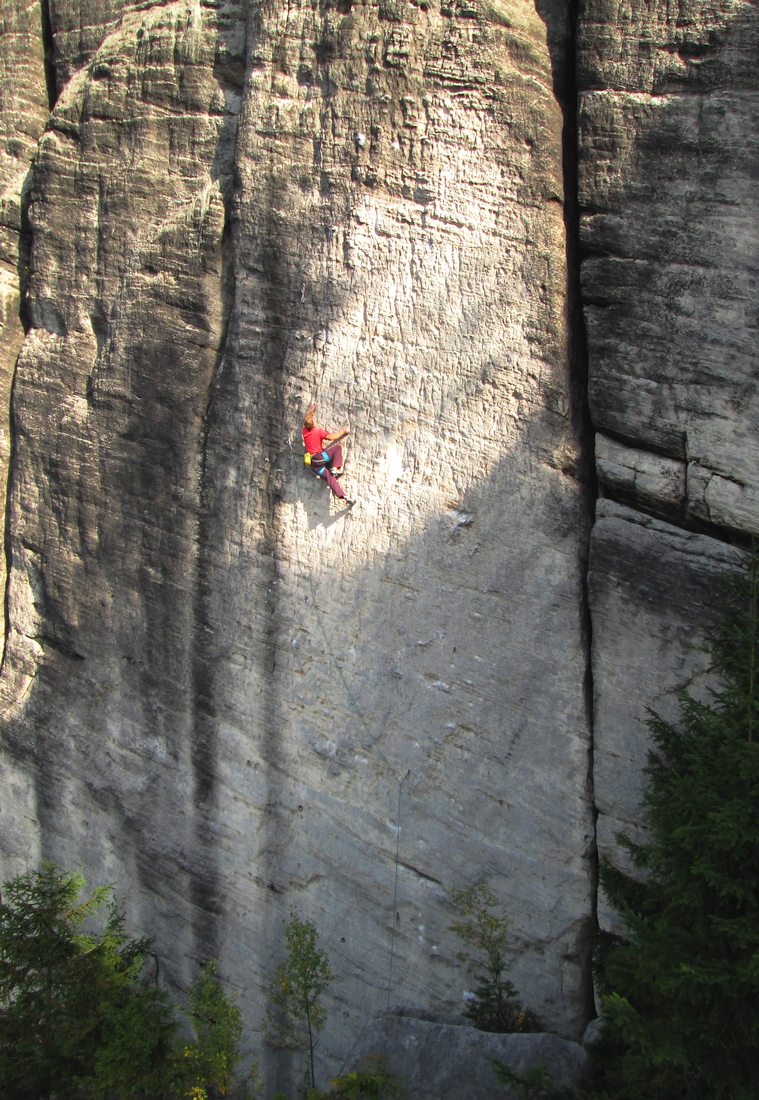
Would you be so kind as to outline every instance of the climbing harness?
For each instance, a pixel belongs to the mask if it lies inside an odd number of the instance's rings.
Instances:
[[[325,477],[330,463],[330,457],[326,451],[323,451],[319,454],[311,454],[307,452],[304,455],[304,464],[312,469],[312,472],[319,477]],[[315,467],[314,462],[321,463]]]

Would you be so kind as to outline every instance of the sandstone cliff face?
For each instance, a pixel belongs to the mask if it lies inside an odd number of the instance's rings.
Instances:
[[[590,410],[596,434],[596,462],[601,491],[621,502],[622,508],[603,501],[593,533],[590,574],[593,639],[595,783],[600,853],[616,857],[613,835],[636,822],[647,740],[641,721],[647,704],[674,715],[673,690],[697,685],[706,661],[693,634],[707,606],[718,603],[722,577],[736,557],[724,541],[759,530],[759,410],[756,348],[759,259],[759,200],[755,183],[759,154],[757,69],[759,20],[755,4],[739,2],[632,5],[624,25],[615,25],[618,6],[592,0],[585,4],[578,30],[579,175],[582,299],[587,332]],[[651,523],[640,511],[668,520]]]
[[[240,10],[184,4],[125,6],[115,25],[104,24],[102,42],[63,55],[58,66],[63,73],[90,57],[63,86],[36,152],[27,204],[32,246],[25,292],[30,326],[16,370],[14,410],[17,456],[12,492],[10,611],[4,668],[11,743],[26,763],[14,774],[5,814],[18,851],[94,868],[137,885],[136,907],[163,912],[169,938],[175,921],[191,929],[197,896],[190,884],[195,823],[186,798],[192,775],[191,704],[204,417],[226,323],[223,243],[225,207],[242,76],[244,29]],[[172,889],[184,899],[174,914],[164,908]],[[62,34],[62,51],[77,37]],[[159,856],[148,837],[166,850]]]
[[[759,271],[759,197],[754,186],[759,147],[755,122],[758,97],[755,76],[759,31],[755,4],[733,2],[680,4],[677,18],[668,3],[631,17],[630,34],[612,41],[598,37],[610,5],[587,3],[579,53],[581,161],[582,242],[589,255],[581,267],[590,356],[590,401],[595,428],[602,434],[598,472],[605,483],[634,500],[640,475],[647,479],[646,504],[666,516],[738,531],[759,531],[759,501],[755,474],[759,457],[756,428],[756,284]]]
[[[21,283],[27,260],[26,249],[22,246],[23,198],[33,153],[48,116],[49,106],[39,5],[13,1],[3,5],[0,17],[0,33],[3,43],[0,76],[0,504],[4,513],[11,447],[10,410],[13,373],[24,335],[21,314]],[[5,589],[6,559],[5,553],[0,564],[0,581]],[[0,616],[5,634],[5,601]]]
[[[564,146],[573,116],[571,5],[544,2],[247,4],[233,0],[75,4],[59,0],[14,16],[32,78],[6,67],[1,105],[6,134],[26,133],[6,184],[8,318],[25,317],[25,340],[15,319],[1,333],[7,387],[15,364],[6,641],[0,690],[6,719],[2,849],[7,874],[44,855],[126,885],[129,920],[154,935],[171,981],[186,982],[198,958],[215,953],[255,1032],[289,905],[316,920],[338,976],[324,1056],[343,1055],[370,1015],[393,1001],[456,1009],[468,983],[450,930],[449,890],[488,875],[514,916],[514,981],[550,1027],[575,1037],[591,1012],[585,929],[595,918],[596,809],[604,851],[618,822],[636,823],[644,707],[700,671],[692,629],[733,554],[723,536],[756,529],[756,406],[750,343],[756,251],[750,247],[757,17],[751,4],[700,5],[668,24],[669,5],[631,5],[630,26],[601,2],[582,4],[576,28],[580,84],[578,189],[589,395],[602,500],[586,564],[593,513],[580,317],[575,314],[574,180],[564,201]],[[350,424],[345,487],[359,502],[347,514],[301,466],[299,420],[312,398],[329,424]]]
[[[249,999],[253,1021],[289,903],[316,918],[342,977],[333,1048],[390,998],[458,1006],[467,979],[457,963],[445,893],[484,871],[495,876],[515,913],[516,975],[554,1026],[575,1031],[585,1015],[581,924],[592,903],[592,820],[586,792],[588,745],[580,591],[586,522],[569,377],[561,163],[562,124],[544,23],[529,5],[487,16],[472,9],[253,10],[180,3],[129,7],[102,26],[102,41],[61,61],[62,89],[37,153],[31,189],[32,263],[27,295],[31,325],[17,369],[18,459],[13,489],[11,616],[5,680],[24,844],[139,885],[130,901],[138,921],[155,928],[173,975],[182,981],[198,956],[213,951]],[[339,517],[289,445],[310,397],[354,429],[348,476],[360,502],[354,514]]]

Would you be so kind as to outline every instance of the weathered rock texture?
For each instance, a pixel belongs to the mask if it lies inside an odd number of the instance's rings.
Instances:
[[[4,516],[9,460],[11,449],[10,408],[13,373],[23,339],[21,292],[27,259],[22,233],[23,213],[23,198],[32,157],[49,112],[40,5],[22,0],[7,0],[0,11],[0,145],[0,506]],[[0,562],[0,583],[5,590],[6,558],[4,553]],[[5,603],[3,599],[0,621],[5,636]]]
[[[131,918],[155,934],[170,975],[184,981],[198,957],[217,953],[256,1023],[290,903],[316,920],[340,978],[326,1051],[340,1051],[368,1012],[400,998],[457,1006],[470,978],[458,962],[446,892],[488,874],[514,914],[514,978],[551,1025],[576,1034],[588,1013],[582,925],[592,905],[592,811],[586,792],[589,744],[581,593],[587,520],[569,369],[562,169],[562,119],[549,45],[567,32],[557,13],[547,26],[530,3],[483,10],[461,6],[252,7],[182,2],[104,10],[78,39],[62,7],[52,22],[59,94],[34,164],[29,200],[32,247],[27,306],[31,324],[16,372],[17,457],[11,506],[10,618],[4,685],[14,769],[6,811],[18,824],[11,855],[45,854],[130,885]],[[348,418],[355,436],[346,479],[360,504],[341,517],[289,444],[312,395],[329,418]]]
[[[580,1044],[549,1034],[494,1034],[481,1032],[472,1027],[445,1025],[411,1017],[388,1014],[368,1024],[351,1053],[351,1063],[372,1065],[372,1057],[380,1057],[387,1070],[400,1081],[409,1100],[426,1100],[433,1097],[454,1097],[458,1100],[480,1100],[496,1096],[505,1100],[516,1100],[518,1093],[499,1084],[493,1066],[495,1060],[520,1075],[538,1067],[547,1069],[556,1085],[576,1087],[588,1073],[588,1056]]]
[[[644,769],[650,744],[646,722],[649,707],[670,721],[678,717],[677,693],[686,690],[700,696],[708,685],[708,654],[699,648],[705,609],[717,606],[725,591],[726,582],[739,563],[738,551],[715,539],[679,529],[609,500],[599,500],[589,566],[589,590],[593,616],[594,736],[594,782],[599,852],[632,870],[614,839],[619,832],[640,840]],[[602,896],[599,901],[598,916],[603,927],[619,927]]]
[[[181,960],[202,908],[205,869],[192,811],[194,660],[204,416],[226,324],[223,246],[225,207],[243,72],[244,27],[240,9],[180,4],[126,5],[115,26],[104,25],[102,43],[84,48],[75,35],[62,35],[60,71],[76,70],[62,88],[37,151],[27,198],[32,244],[25,305],[31,325],[16,370],[14,413],[17,459],[12,490],[10,611],[4,674],[11,743],[27,762],[13,774],[3,814],[18,854],[44,855],[132,884],[141,923],[163,917],[168,938],[178,924],[176,962]]]
[[[25,60],[3,71],[4,370],[13,387],[6,641],[0,690],[5,719],[2,830],[6,874],[46,856],[122,886],[130,924],[154,935],[169,980],[185,983],[200,958],[216,954],[256,1036],[289,905],[316,921],[337,976],[322,1056],[344,1056],[364,1022],[391,1000],[456,1009],[470,980],[452,933],[448,891],[487,876],[514,916],[512,976],[529,1006],[563,1035],[579,1036],[591,1009],[586,927],[595,920],[595,775],[602,845],[618,822],[635,824],[644,741],[635,720],[644,706],[701,668],[691,646],[712,576],[735,560],[722,537],[756,529],[756,407],[750,339],[755,320],[754,206],[757,12],[752,4],[680,6],[648,4],[582,4],[576,29],[564,0],[245,4],[240,0],[53,0],[14,9],[1,43]],[[351,425],[345,485],[359,503],[346,514],[301,465],[299,419],[312,398],[329,423]],[[593,505],[580,316],[576,316],[575,198],[580,198],[589,393],[603,494],[590,571],[596,738],[592,722],[586,560]],[[574,30],[581,78],[578,187],[572,177]]]
[[[590,589],[593,638],[595,785],[600,853],[618,858],[614,832],[635,829],[647,746],[645,707],[652,705],[675,717],[674,689],[698,689],[707,665],[699,646],[705,607],[719,603],[723,580],[737,559],[722,540],[759,532],[759,400],[757,393],[759,202],[756,181],[759,164],[759,11],[754,3],[737,1],[628,4],[624,14],[607,0],[587,0],[578,25],[579,187],[583,306],[587,332],[590,410],[596,432],[596,463],[601,489],[633,510],[603,502],[593,534]],[[647,519],[641,510],[698,532],[693,534]]]
[[[633,4],[625,34],[604,32],[618,5],[592,0],[584,5],[578,50],[581,234],[587,256],[581,268],[590,361],[590,406],[596,430],[633,450],[625,465],[635,464],[634,449],[648,452],[661,466],[645,489],[644,503],[663,515],[738,531],[759,533],[759,405],[756,392],[757,280],[759,273],[759,195],[756,184],[759,155],[757,64],[759,57],[759,20],[755,3],[740,1]],[[635,501],[635,477],[618,480],[602,457],[598,472]]]

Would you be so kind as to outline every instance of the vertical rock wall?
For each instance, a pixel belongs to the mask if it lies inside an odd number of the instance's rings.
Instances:
[[[596,436],[596,462],[602,496],[592,540],[590,581],[593,640],[595,778],[600,853],[617,857],[614,833],[636,828],[647,739],[643,718],[646,705],[675,715],[674,690],[702,686],[707,657],[698,649],[707,609],[718,605],[724,577],[737,560],[731,545],[759,532],[757,355],[759,248],[758,144],[759,12],[755,4],[741,1],[633,4],[623,17],[607,0],[587,0],[578,27],[581,276],[589,362],[589,400]]]
[[[21,298],[27,262],[27,242],[24,235],[23,201],[32,157],[47,118],[49,109],[40,4],[9,0],[0,11],[0,31],[3,47],[0,57],[0,508],[4,517],[11,448],[11,396],[15,365],[23,340]],[[6,558],[4,553],[0,561],[0,584],[5,591]],[[3,599],[0,620],[5,638],[5,603]]]
[[[308,5],[262,7],[249,30],[250,68],[238,140],[240,190],[232,224],[236,294],[228,347],[210,410],[207,455],[208,530],[202,615],[208,629],[202,722],[214,747],[202,780],[211,829],[234,828],[242,842],[219,845],[234,956],[254,967],[255,944],[276,942],[289,903],[314,916],[334,959],[347,1036],[390,999],[458,1009],[467,979],[458,964],[445,894],[457,884],[489,874],[514,915],[515,979],[553,1026],[575,1032],[587,1012],[582,932],[592,893],[592,825],[586,789],[588,749],[581,594],[586,516],[569,371],[561,155],[562,124],[544,23],[527,3],[493,9],[373,6],[318,12]],[[329,424],[350,423],[345,489],[359,501],[348,515],[301,466],[299,420],[312,397]]]
[[[57,101],[35,158],[27,209],[33,240],[26,302],[30,326],[16,370],[17,450],[10,507],[10,617],[3,685],[10,761],[6,811],[22,824],[7,855],[16,867],[30,850],[130,886],[129,917],[155,935],[170,978],[184,980],[200,956],[217,953],[255,1028],[289,904],[316,920],[339,976],[326,1052],[342,1052],[370,1013],[395,1000],[457,1010],[466,984],[451,932],[447,891],[488,875],[514,916],[514,978],[550,1026],[575,1034],[588,1011],[582,927],[593,901],[582,592],[587,511],[569,366],[560,106],[555,94],[557,47],[568,35],[562,5],[539,14],[532,5],[259,5],[182,3],[101,7],[78,35],[74,11],[61,4],[48,9]],[[345,515],[300,461],[299,423],[312,397],[328,420],[351,423],[346,484],[359,503]]]
[[[243,77],[244,18],[240,6],[184,3],[130,6],[103,25],[99,44],[90,23],[86,46],[74,35],[56,34],[57,71],[68,74],[35,155],[26,204],[32,240],[25,306],[30,325],[17,366],[14,399],[15,462],[10,507],[9,618],[3,681],[8,747],[16,758],[3,808],[15,859],[53,857],[65,866],[82,866],[98,879],[129,883],[132,919],[184,944],[202,915],[203,854],[195,851],[196,822],[187,792],[192,782],[192,695],[205,414],[227,323],[229,288],[223,241],[231,183],[235,129]],[[181,947],[173,959],[177,967],[191,965]],[[55,26],[67,22],[59,7]]]
[[[251,4],[236,0],[173,0],[169,3],[55,1],[4,10],[3,56],[23,53],[23,66],[2,68],[4,359],[7,391],[14,368],[13,459],[7,515],[8,616],[0,695],[4,712],[3,861],[7,875],[45,855],[125,887],[129,923],[153,935],[169,980],[182,984],[210,953],[241,1000],[255,1040],[289,905],[316,921],[337,976],[323,1056],[342,1056],[370,1015],[392,1001],[456,1011],[467,983],[450,930],[449,890],[487,876],[513,915],[513,980],[549,1027],[576,1036],[591,1010],[585,931],[595,918],[595,810],[602,853],[613,852],[613,830],[636,825],[645,739],[640,714],[701,673],[692,632],[736,557],[728,543],[756,529],[755,309],[756,6],[742,2],[578,6],[552,0]],[[573,299],[571,203],[564,204],[564,111],[573,120],[574,33],[577,45],[581,273],[600,500],[586,568],[591,509]],[[302,466],[299,421],[311,399],[330,426],[350,425],[344,486],[358,504],[347,513]],[[590,713],[586,589],[591,597],[594,715]]]

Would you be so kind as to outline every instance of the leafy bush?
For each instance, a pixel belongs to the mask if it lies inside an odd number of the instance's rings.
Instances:
[[[247,1087],[232,1090],[241,1032],[240,1013],[216,980],[216,963],[208,962],[187,995],[194,1038],[180,1047],[176,1042],[176,1014],[164,991],[146,977],[150,941],[128,937],[110,887],[101,887],[83,899],[84,878],[47,866],[6,883],[0,907],[0,1095],[15,1100],[70,1100],[169,1100],[178,1096],[202,1100],[234,1094],[239,1097],[250,1095]]]
[[[564,1088],[555,1084],[548,1069],[541,1065],[535,1066],[519,1074],[497,1060],[493,1059],[492,1063],[498,1082],[516,1093],[525,1100],[579,1100],[579,1093],[571,1088]]]
[[[399,1100],[405,1093],[395,1078],[387,1072],[382,1058],[378,1056],[371,1056],[366,1059],[363,1068],[342,1074],[332,1081],[329,1092],[325,1093],[309,1092],[307,1100],[333,1100],[337,1097],[342,1097],[346,1100]]]

